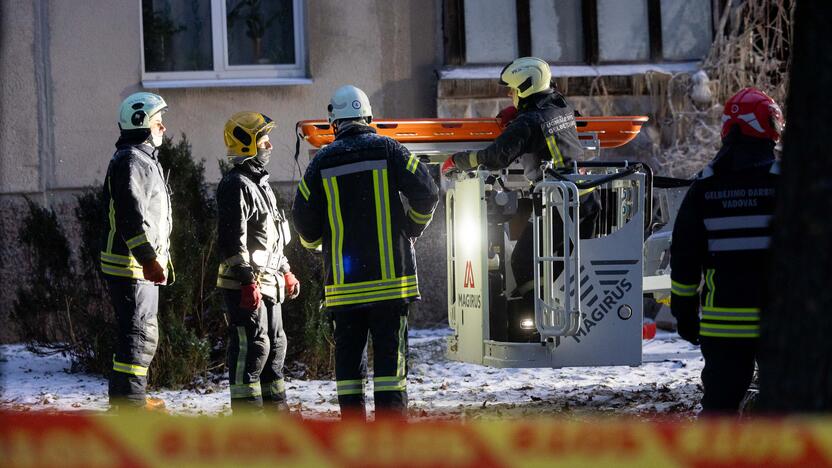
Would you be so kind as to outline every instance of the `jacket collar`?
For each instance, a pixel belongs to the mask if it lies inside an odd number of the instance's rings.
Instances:
[[[715,173],[726,172],[735,172],[757,168],[768,168],[775,162],[774,141],[747,137],[740,135],[730,134],[723,142],[723,146],[710,164]]]
[[[347,122],[340,126],[335,136],[336,140],[346,137],[369,133],[377,133],[375,129],[367,124],[356,122]]]
[[[537,109],[541,109],[545,107],[555,99],[562,95],[551,88],[550,89],[539,92],[522,99],[519,103],[519,111],[526,111],[537,108]]]
[[[254,159],[255,158],[250,158],[239,164],[235,165],[234,170],[238,171],[259,184],[261,184],[267,181],[269,177],[268,171],[264,168],[258,165]]]

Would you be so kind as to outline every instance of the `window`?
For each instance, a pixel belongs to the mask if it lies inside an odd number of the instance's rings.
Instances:
[[[444,0],[444,24],[446,63],[452,65],[491,65],[504,64],[519,56],[534,55],[559,64],[603,64],[687,61],[700,60],[707,54],[713,35],[712,4],[711,0]]]
[[[311,83],[306,76],[305,55],[303,40],[303,0],[141,0],[142,33],[143,86],[156,88],[179,87],[269,85]]]

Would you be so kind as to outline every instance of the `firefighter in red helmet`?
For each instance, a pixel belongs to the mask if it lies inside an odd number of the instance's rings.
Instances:
[[[722,147],[710,164],[697,175],[680,207],[674,227],[671,248],[672,312],[677,320],[679,336],[694,344],[700,344],[705,361],[702,377],[704,390],[702,405],[705,413],[736,413],[753,377],[760,328],[759,315],[764,298],[771,233],[770,223],[775,207],[775,189],[780,168],[773,148],[783,132],[784,120],[780,107],[768,96],[756,88],[745,88],[726,102],[722,119]]]

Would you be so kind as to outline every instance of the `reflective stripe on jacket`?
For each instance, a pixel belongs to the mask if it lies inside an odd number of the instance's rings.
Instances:
[[[170,236],[172,228],[170,196],[161,165],[156,156],[157,150],[145,144],[119,146],[109,164],[103,187],[108,229],[104,232],[100,256],[102,272],[107,275],[144,281],[141,264],[155,258],[166,270],[166,275],[172,279],[172,265],[170,261]]]
[[[332,144],[320,150],[308,167],[299,185],[292,211],[293,219],[302,244],[311,250],[322,246],[326,270],[325,304],[329,307],[351,305],[391,300],[413,301],[419,298],[416,263],[412,239],[419,237],[430,222],[438,200],[438,190],[427,167],[395,140],[378,135],[367,125],[345,124]],[[407,198],[409,209],[403,205],[400,194]]]

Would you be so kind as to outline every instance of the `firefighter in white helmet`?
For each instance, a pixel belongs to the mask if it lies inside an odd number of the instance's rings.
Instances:
[[[269,175],[267,168],[272,150],[269,134],[276,124],[268,117],[258,112],[238,112],[229,119],[224,128],[224,138],[228,157],[233,166],[224,176],[217,189],[218,221],[218,247],[222,261],[219,267],[217,286],[223,290],[229,319],[227,364],[229,372],[232,411],[252,410],[288,411],[283,374],[287,342],[282,322],[281,301],[297,298],[301,286],[291,271],[284,250],[291,238],[287,219],[268,182]]]
[[[122,406],[155,409],[165,406],[162,400],[146,397],[147,372],[157,347],[158,339],[157,315],[159,291],[157,286],[171,283],[173,270],[170,260],[171,205],[163,170],[157,156],[157,149],[162,143],[166,129],[162,122],[162,116],[167,108],[166,101],[156,94],[140,92],[129,96],[121,104],[119,114],[120,137],[116,143],[117,149],[109,163],[103,189],[108,208],[100,258],[115,313],[117,332],[112,371],[109,381],[110,404],[115,408]]]
[[[582,159],[584,151],[578,138],[575,118],[576,112],[561,93],[552,87],[550,67],[546,61],[533,57],[523,57],[515,60],[504,67],[500,75],[499,84],[507,87],[516,109],[516,116],[512,109],[504,109],[498,117],[505,127],[500,135],[487,147],[478,151],[456,153],[443,163],[442,174],[449,175],[460,170],[470,170],[480,166],[490,170],[502,169],[519,159],[530,182],[537,183],[542,179],[541,165],[549,160],[555,170],[568,168],[571,161]],[[517,286],[514,296],[523,296],[530,303],[534,285],[533,270],[533,226],[529,222],[517,242],[511,258],[511,266]],[[589,192],[581,195],[580,218],[580,232],[582,238],[593,237],[600,206],[593,193]],[[556,245],[562,245],[562,228],[555,227]],[[505,122],[507,116],[514,117],[509,122]]]
[[[353,86],[343,86],[335,92],[328,107],[329,119],[335,129],[335,141],[318,152],[310,163],[300,183],[293,207],[293,219],[302,244],[309,249],[322,247],[325,264],[325,306],[335,316],[335,369],[338,398],[342,413],[353,411],[362,417],[365,413],[366,350],[368,335],[372,337],[374,352],[373,388],[376,410],[407,414],[407,316],[409,304],[420,299],[416,271],[416,262],[413,244],[430,222],[438,200],[438,190],[426,166],[395,140],[377,134],[371,126],[372,112],[366,93]],[[405,209],[400,194],[407,198],[409,208]]]

